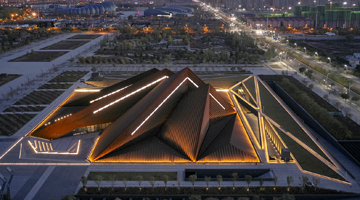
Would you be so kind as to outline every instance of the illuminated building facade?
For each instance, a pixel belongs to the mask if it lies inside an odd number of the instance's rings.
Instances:
[[[92,90],[87,94],[84,89],[81,95],[71,97],[42,123],[31,135],[37,137],[48,139],[55,139],[60,137],[73,135],[87,130],[92,131],[104,129],[96,141],[88,159],[92,162],[175,162],[189,163],[196,162],[220,162],[249,163],[260,162],[258,155],[239,116],[231,104],[210,85],[206,84],[186,67],[181,71],[174,73],[166,69],[160,71],[155,69],[146,72],[96,92]]]

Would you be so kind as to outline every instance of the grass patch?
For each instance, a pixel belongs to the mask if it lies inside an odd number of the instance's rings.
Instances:
[[[26,54],[17,58],[11,60],[8,62],[49,62],[69,52],[70,51],[34,51],[30,53],[28,53]]]
[[[38,88],[41,89],[67,89],[73,85],[71,84],[45,84],[40,87]]]
[[[49,81],[50,83],[59,82],[75,82],[77,81],[88,73],[88,71],[66,71],[64,72],[63,72]]]
[[[11,106],[7,108],[2,112],[38,112],[42,111],[45,107],[43,106]]]
[[[243,83],[249,91],[255,100],[256,100],[256,95],[255,86],[254,77],[251,78]]]
[[[259,82],[259,86],[261,101],[261,103],[264,109],[264,113],[276,122],[284,129],[289,132],[316,152],[324,158],[331,162],[331,161],[320,149],[315,143],[306,133],[296,122],[290,115],[279,103],[265,87]]]
[[[0,74],[0,86],[1,86],[23,75],[15,74]]]
[[[55,99],[61,95],[64,91],[34,91],[29,94],[15,103],[14,105],[32,105],[47,104],[51,104]]]
[[[122,180],[125,178],[128,180],[137,180],[136,177],[140,175],[141,176],[142,176],[144,181],[150,180],[150,177],[154,176],[155,180],[159,181],[163,180],[163,176],[166,175],[169,177],[169,181],[173,181],[177,180],[177,172],[90,172],[90,173],[87,178],[89,179],[87,180],[95,180],[95,176],[98,175],[99,175],[103,176],[104,180],[104,181],[109,180],[110,175],[116,174],[116,180]]]
[[[37,115],[35,114],[0,114],[0,135],[8,136],[12,135],[18,131],[21,128],[34,117]]]
[[[284,133],[276,127],[275,128],[276,130],[280,136],[286,144],[290,151],[294,156],[297,161],[303,170],[304,170],[333,178],[344,181],[346,180],[322,162],[296,142],[289,137]]]
[[[40,50],[73,50],[89,42],[90,41],[78,41],[68,40],[64,40],[56,43],[43,48]]]
[[[73,36],[67,39],[94,39],[100,37],[100,35],[98,34],[80,34]]]

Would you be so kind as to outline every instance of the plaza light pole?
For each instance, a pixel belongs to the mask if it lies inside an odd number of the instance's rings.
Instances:
[[[296,50],[297,48],[297,43],[294,43],[295,47]]]
[[[326,76],[326,82],[328,80],[328,76],[332,73],[328,73]]]
[[[350,88],[354,85],[350,85],[349,87],[349,91],[348,93],[350,96]]]
[[[326,58],[329,60],[329,64],[331,65],[331,58],[330,57]]]
[[[304,47],[305,55],[306,53],[306,47]]]
[[[316,51],[315,53],[316,57],[318,57],[318,53]]]

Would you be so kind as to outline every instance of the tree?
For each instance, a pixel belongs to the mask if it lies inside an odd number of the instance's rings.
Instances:
[[[298,178],[301,180],[301,181],[303,189],[304,189],[305,186],[308,181],[308,177],[303,175],[304,176]]]
[[[306,70],[306,68],[304,67],[300,67],[299,70],[300,73],[304,73]]]
[[[252,200],[260,200],[260,197],[258,195],[254,195]]]
[[[234,188],[236,183],[238,176],[239,178],[238,173],[232,173],[233,186]]]
[[[171,35],[169,35],[167,39],[167,43],[170,47],[173,43],[173,39]]]
[[[128,18],[129,21],[132,21],[133,19],[133,15],[129,15]]]
[[[320,182],[320,178],[316,177],[312,177],[312,181],[314,185],[315,189],[315,191]]]
[[[198,177],[194,174],[189,176],[189,180],[192,184],[193,185],[193,189],[194,189],[194,185],[197,178]]]
[[[113,190],[116,179],[116,174],[111,174],[109,177],[109,181],[111,184],[111,186],[112,190]]]
[[[345,101],[350,98],[349,94],[347,93],[342,93],[341,96]]]
[[[184,37],[183,40],[182,40],[184,45],[187,46],[189,43],[189,38],[188,37]]]
[[[287,181],[288,187],[290,187],[290,186],[294,181],[292,176],[287,176]],[[288,189],[289,189],[290,188],[288,188]]]
[[[252,176],[249,175],[245,175],[246,182],[248,186],[248,189],[250,184],[251,184]]]
[[[276,186],[278,181],[278,177],[276,176],[273,177],[273,182],[276,188]]]
[[[264,183],[264,179],[261,177],[259,181],[260,187],[262,187]]]
[[[143,176],[139,175],[135,177],[137,178],[136,179],[138,184],[141,190],[141,184],[143,180]]]
[[[152,176],[150,177],[149,178],[148,182],[150,183],[153,188],[154,191],[155,182],[155,178]]]
[[[94,181],[97,185],[98,186],[98,190],[100,190],[100,185],[104,178],[102,178],[104,177],[100,175],[96,175]]]
[[[223,179],[221,175],[217,175],[217,182],[219,185],[220,188],[221,186],[222,181],[223,183]]]
[[[181,179],[182,178],[178,177],[177,178],[178,189],[180,189],[181,183]]]
[[[125,187],[125,191],[127,188],[127,179],[125,178],[123,178],[123,183]]]
[[[163,181],[165,185],[165,190],[167,186],[167,182],[169,181],[169,176],[167,175],[165,175],[161,178],[163,178]]]
[[[315,87],[313,86],[315,85],[311,84],[307,87],[311,90]]]
[[[83,176],[81,178],[81,182],[86,192],[87,178],[88,177]]]
[[[205,176],[205,181],[208,189],[211,179],[211,177],[209,176]]]
[[[279,200],[295,200],[295,197],[293,195],[287,194],[283,194],[282,197],[279,198]]]
[[[191,195],[189,198],[189,200],[201,200],[201,196],[199,195]]]
[[[324,100],[328,101],[329,99],[329,95],[327,94],[326,93],[323,97]]]
[[[351,100],[355,102],[356,104],[358,100],[359,102],[359,97],[355,96],[353,96]]]
[[[97,68],[94,66],[92,66],[91,70],[92,72],[96,72]]]
[[[345,36],[346,40],[346,42],[350,43],[354,41],[355,37],[353,34],[349,34]]]
[[[63,199],[60,200],[76,200],[76,197],[72,195],[67,195],[61,198]]]

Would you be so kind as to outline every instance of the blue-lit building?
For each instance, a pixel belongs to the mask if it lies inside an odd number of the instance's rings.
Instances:
[[[116,9],[116,7],[114,3],[112,2],[102,2],[104,3],[97,4],[93,4],[85,6],[78,7],[62,8],[58,8],[54,10],[55,13],[59,13],[67,15],[101,15],[106,13],[111,14],[111,13],[115,13]]]
[[[166,6],[153,9],[148,9],[144,11],[144,16],[146,17],[150,16],[169,17],[176,16],[180,15],[193,16],[194,10],[193,8],[181,6],[169,5],[170,6]]]

